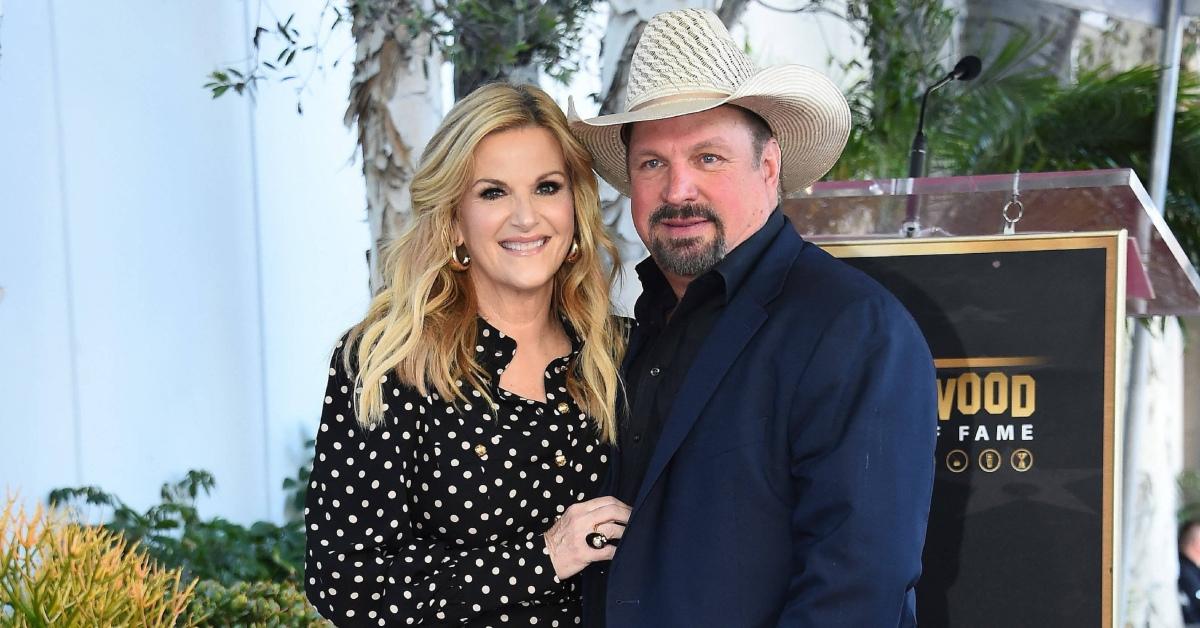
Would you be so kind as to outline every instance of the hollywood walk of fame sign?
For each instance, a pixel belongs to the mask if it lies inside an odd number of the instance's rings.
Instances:
[[[938,437],[935,485],[918,599],[919,624],[924,627],[1054,626],[1058,628],[1113,626],[1114,527],[1117,520],[1114,459],[1118,444],[1114,369],[1123,336],[1126,234],[1119,232],[823,242],[822,247],[877,279],[903,302],[924,332],[937,366]]]

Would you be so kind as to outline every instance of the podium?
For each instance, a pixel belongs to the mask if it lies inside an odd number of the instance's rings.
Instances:
[[[1014,175],[817,183],[802,196],[786,200],[782,207],[801,235],[877,279],[904,303],[923,331],[937,366],[938,436],[934,492],[918,597],[918,617],[921,627],[1052,626],[1090,628],[1115,625],[1116,557],[1120,517],[1121,392],[1116,371],[1123,348],[1126,315],[1200,314],[1200,278],[1131,170],[1100,171],[1020,174],[1014,200]],[[907,209],[916,207],[919,224],[914,237],[903,237]],[[1006,235],[1005,206],[1009,218],[1021,217]]]

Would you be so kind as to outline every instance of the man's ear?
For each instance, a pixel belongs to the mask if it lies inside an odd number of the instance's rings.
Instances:
[[[764,143],[760,164],[760,169],[764,178],[764,183],[774,189],[778,189],[780,185],[781,153],[781,149],[776,139],[772,137]]]

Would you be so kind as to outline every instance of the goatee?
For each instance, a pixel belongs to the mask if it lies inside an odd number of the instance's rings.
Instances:
[[[649,224],[653,235],[653,228],[666,220],[701,218],[714,225],[715,235],[709,242],[698,236],[682,238],[663,238],[652,235],[649,244],[649,249],[657,265],[665,272],[684,277],[693,277],[698,276],[710,270],[725,257],[727,253],[723,223],[710,206],[704,205],[687,204],[681,206],[661,205],[652,212],[649,218]]]

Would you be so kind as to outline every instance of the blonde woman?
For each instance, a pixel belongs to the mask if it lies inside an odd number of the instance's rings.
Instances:
[[[409,228],[388,251],[384,271],[389,283],[372,302],[366,316],[338,343],[331,366],[305,514],[307,533],[306,594],[322,615],[339,625],[574,625],[580,621],[579,595],[573,577],[591,562],[611,559],[615,548],[603,540],[620,538],[630,508],[611,497],[596,497],[616,430],[614,412],[625,325],[608,313],[611,276],[603,261],[617,254],[600,221],[596,183],[588,153],[569,132],[564,115],[547,95],[534,87],[492,84],[473,92],[453,108],[427,146],[412,184],[413,217]]]

